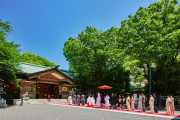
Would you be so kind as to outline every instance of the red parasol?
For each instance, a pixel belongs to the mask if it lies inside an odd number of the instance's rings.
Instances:
[[[112,89],[112,87],[105,85],[98,87],[98,89]]]
[[[19,90],[21,88],[19,88],[15,86],[14,86],[10,88],[12,89]]]

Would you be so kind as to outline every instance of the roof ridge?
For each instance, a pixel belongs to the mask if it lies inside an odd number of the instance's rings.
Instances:
[[[48,69],[56,67],[57,66],[51,67],[50,67],[39,65],[30,63],[22,62],[20,63],[23,64],[33,66],[37,67],[46,68]]]

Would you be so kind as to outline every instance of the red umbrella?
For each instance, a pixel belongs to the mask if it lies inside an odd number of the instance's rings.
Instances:
[[[112,89],[112,87],[105,85],[98,87],[98,89]]]
[[[15,86],[11,87],[11,89],[19,90],[19,88]]]

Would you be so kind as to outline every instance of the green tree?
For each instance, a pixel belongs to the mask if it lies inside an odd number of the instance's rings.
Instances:
[[[112,85],[110,81],[113,79],[115,83],[118,83],[123,85],[127,87],[126,90],[130,90],[128,88],[129,86],[125,83],[129,84],[128,82],[119,82],[119,80],[124,80],[120,78],[127,77],[127,81],[129,80],[129,75],[128,73],[118,77],[117,77],[112,74],[119,74],[114,70],[117,69],[123,71],[123,68],[121,67],[123,63],[123,59],[122,55],[121,50],[118,45],[117,40],[117,34],[119,30],[118,28],[113,27],[110,29],[104,32],[103,31],[99,31],[95,28],[87,27],[84,31],[79,34],[77,38],[72,38],[70,37],[68,41],[65,42],[63,50],[64,51],[64,55],[69,63],[72,70],[76,72],[78,76],[83,80],[80,84],[81,88],[83,89],[93,88],[95,93],[96,92],[99,85],[107,84]],[[108,77],[108,80],[105,76],[111,76],[111,79]],[[114,85],[113,87],[119,87]]]
[[[0,81],[2,81],[6,83],[10,83],[9,82],[15,85],[17,85],[18,81],[18,78],[17,80],[16,75],[19,71],[18,67],[20,62],[21,62],[21,56],[19,48],[19,45],[15,44],[13,43],[15,42],[8,42],[7,39],[8,34],[12,31],[12,27],[9,24],[9,22],[3,22],[0,18]]]
[[[174,66],[177,57],[180,52],[180,13],[180,6],[176,7],[178,2],[177,0],[162,0],[149,5],[149,7],[148,8],[140,7],[138,11],[133,16],[129,15],[129,19],[126,20],[121,22],[121,28],[120,32],[122,39],[122,40],[126,41],[128,47],[127,48],[126,53],[130,55],[134,60],[138,60],[142,64],[137,64],[139,68],[145,69],[144,70],[145,76],[148,80],[149,78],[149,61],[153,62],[156,66],[156,68],[152,70],[154,75],[155,74],[156,74],[156,78],[151,81],[154,83],[153,88],[154,91],[164,91],[164,95],[168,93],[169,89],[168,85],[173,82],[169,77],[173,70],[172,66]],[[146,65],[146,67],[142,66]]]
[[[49,67],[54,67],[55,65],[55,64],[47,60],[40,56],[37,56],[28,52],[23,54],[22,55],[23,62],[35,64]]]

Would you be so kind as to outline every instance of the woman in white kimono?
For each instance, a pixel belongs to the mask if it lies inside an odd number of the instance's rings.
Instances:
[[[68,99],[68,104],[71,105],[72,103],[72,96],[69,96]]]
[[[99,107],[101,106],[100,100],[101,102],[101,97],[99,92],[96,100],[96,104],[98,108]]]
[[[142,111],[142,95],[140,93],[139,97],[138,106],[138,111]]]
[[[170,98],[172,102],[171,107],[171,114],[174,114],[175,109],[174,104],[174,99],[172,95],[171,96]]]
[[[87,107],[90,107],[91,98],[92,97],[88,96],[87,101]]]
[[[109,94],[107,94],[104,99],[105,101],[105,107],[108,108],[109,108],[109,101],[110,97],[107,95]]]
[[[126,102],[127,108],[127,110],[130,110],[130,96],[128,94]]]
[[[167,96],[166,105],[166,113],[169,115],[171,115],[171,106],[172,102],[170,96],[170,95]]]
[[[131,97],[131,110],[134,110],[134,98],[132,94]]]
[[[150,112],[151,111],[153,114],[154,112],[154,98],[152,94],[149,101]]]
[[[91,100],[90,101],[91,107],[94,107],[95,103],[95,99],[92,95],[91,97]]]

